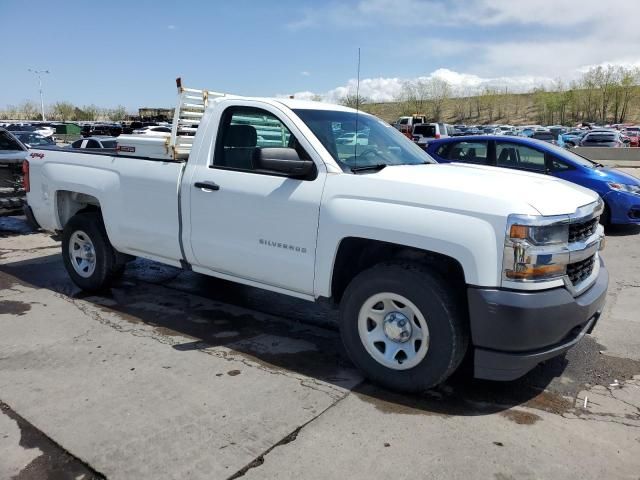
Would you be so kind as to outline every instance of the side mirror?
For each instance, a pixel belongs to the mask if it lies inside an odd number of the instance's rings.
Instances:
[[[260,148],[256,149],[255,163],[256,169],[280,173],[293,177],[306,177],[312,173],[315,165],[311,160],[301,160],[296,150],[292,148],[271,148]]]

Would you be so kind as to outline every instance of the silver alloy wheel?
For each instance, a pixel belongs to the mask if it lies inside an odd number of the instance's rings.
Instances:
[[[360,338],[367,352],[379,363],[388,368],[396,370],[406,370],[414,367],[424,359],[429,347],[429,331],[425,318],[418,308],[410,301],[401,295],[389,292],[383,292],[369,297],[363,304],[358,315],[358,330]]]
[[[95,248],[89,236],[85,232],[78,230],[71,235],[69,242],[69,255],[72,266],[77,274],[84,278],[89,278],[94,273],[96,264],[96,257]]]

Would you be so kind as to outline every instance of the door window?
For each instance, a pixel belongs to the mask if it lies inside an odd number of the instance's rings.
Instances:
[[[544,152],[523,145],[506,142],[496,142],[496,165],[499,167],[523,169],[538,172],[546,172],[545,156]]]
[[[480,164],[487,165],[487,141],[463,141],[447,144],[446,144],[438,151],[438,155],[451,161],[458,162]]]
[[[91,149],[100,148],[100,144],[95,140],[89,140],[87,143],[86,148]]]
[[[552,171],[557,172],[562,172],[570,170],[574,169],[573,168],[573,167],[555,157],[553,157],[551,161],[552,169]]]
[[[223,114],[213,161],[213,166],[249,171],[256,170],[254,159],[258,149],[263,148],[294,148],[302,160],[310,158],[299,144],[288,128],[274,115],[264,110],[248,107],[230,107]]]

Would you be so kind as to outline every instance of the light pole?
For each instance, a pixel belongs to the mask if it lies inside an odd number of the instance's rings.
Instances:
[[[36,70],[29,68],[28,70],[36,75],[38,79],[39,85],[40,100],[41,106],[41,111],[42,121],[45,121],[44,105],[43,98],[42,80],[41,78],[42,74],[47,74],[51,73],[47,70]]]

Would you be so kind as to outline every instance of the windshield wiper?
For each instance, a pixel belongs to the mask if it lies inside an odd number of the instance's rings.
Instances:
[[[386,164],[375,164],[373,165],[368,165],[352,167],[351,168],[350,170],[354,173],[364,171],[379,171],[383,169],[388,165]]]

